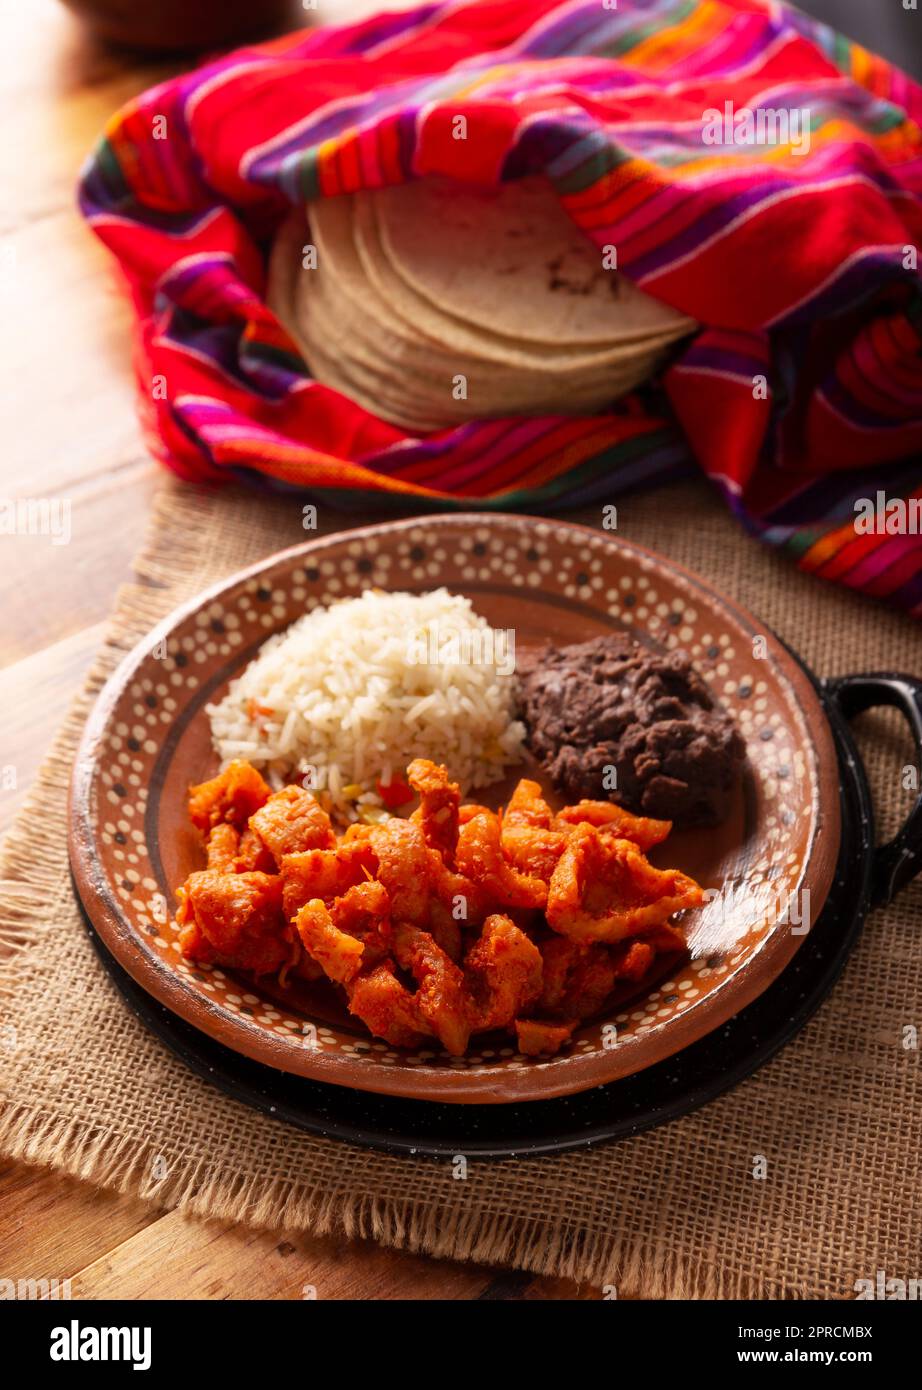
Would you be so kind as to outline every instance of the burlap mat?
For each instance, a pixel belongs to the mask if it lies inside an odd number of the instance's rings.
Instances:
[[[95,957],[72,900],[66,856],[66,789],[77,736],[90,699],[126,649],[160,616],[216,579],[303,536],[300,503],[231,493],[206,495],[165,482],[136,584],[121,592],[110,635],[89,684],[54,746],[30,802],[10,836],[3,865],[0,1045],[5,1103],[0,1118],[0,1149],[17,1158],[189,1211],[268,1227],[371,1236],[385,1243],[444,1256],[497,1262],[614,1285],[623,1296],[853,1297],[857,1278],[919,1276],[922,1088],[910,1027],[918,1024],[922,953],[919,885],[872,917],[839,985],[811,1023],[774,1061],[731,1093],[683,1120],[617,1145],[561,1158],[470,1165],[467,1181],[454,1180],[449,1162],[393,1158],[302,1135],[228,1100],[186,1071],[128,1012]],[[760,614],[822,674],[877,668],[922,669],[920,634],[908,619],[809,579],[744,536],[703,482],[619,502],[620,531],[699,571]],[[886,823],[893,825],[909,800],[898,773],[910,754],[893,717],[866,716],[862,742]],[[752,1176],[757,1154],[767,1159],[767,1178]]]

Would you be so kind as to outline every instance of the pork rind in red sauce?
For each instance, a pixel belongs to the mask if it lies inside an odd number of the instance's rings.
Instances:
[[[251,816],[263,806],[270,796],[270,789],[258,771],[245,761],[232,761],[216,778],[191,788],[189,798],[189,816],[194,827],[204,834],[221,822],[229,823],[242,832],[246,827]]]
[[[668,837],[670,823],[633,815],[607,802],[584,801],[554,812],[535,781],[521,780],[503,813],[460,801],[460,789],[443,766],[418,758],[407,769],[407,781],[420,800],[408,818],[394,816],[372,824],[354,823],[338,837],[317,798],[298,785],[272,792],[249,764],[237,762],[190,792],[190,817],[206,843],[207,868],[191,875],[178,891],[181,950],[191,959],[248,972],[325,979],[372,1034],[399,1048],[441,1044],[451,1055],[462,1056],[474,1036],[501,1030],[513,1036],[524,1055],[550,1055],[567,1044],[581,1021],[600,1015],[615,992],[641,987],[661,956],[684,951],[684,936],[673,915],[702,901],[699,885],[678,871],[656,869],[645,852]]]

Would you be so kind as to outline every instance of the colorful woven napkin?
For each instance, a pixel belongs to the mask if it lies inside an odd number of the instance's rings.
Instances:
[[[750,531],[789,550],[803,568],[921,611],[922,545],[907,525],[884,524],[884,502],[922,496],[918,451],[922,446],[922,300],[915,248],[922,243],[922,90],[889,64],[775,0],[449,0],[347,27],[312,30],[232,54],[144,93],[115,117],[81,180],[81,208],[129,278],[140,324],[138,364],[145,416],[157,453],[187,479],[241,479],[367,506],[368,499],[535,509],[584,504],[700,465]],[[544,172],[569,213],[600,247],[615,246],[619,269],[646,290],[704,325],[655,385],[601,416],[490,419],[417,439],[312,380],[295,347],[264,304],[266,254],[275,230],[293,202],[437,173],[486,184]],[[871,525],[855,530],[856,500],[875,503]]]

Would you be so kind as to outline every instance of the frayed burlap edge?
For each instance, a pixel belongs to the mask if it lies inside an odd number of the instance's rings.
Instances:
[[[138,1195],[163,1209],[180,1209],[194,1216],[272,1230],[372,1240],[394,1248],[438,1258],[517,1267],[537,1275],[566,1278],[620,1294],[655,1299],[780,1299],[797,1295],[782,1284],[755,1277],[742,1279],[663,1244],[613,1242],[612,1237],[583,1231],[568,1235],[548,1222],[491,1214],[475,1206],[449,1218],[442,1206],[364,1197],[352,1201],[310,1185],[250,1178],[200,1163],[175,1163],[162,1183],[151,1182],[153,1148],[139,1148],[137,1141],[104,1131],[95,1132],[81,1121],[43,1114],[20,1104],[0,1113],[0,1151],[24,1163],[48,1168],[114,1192]]]

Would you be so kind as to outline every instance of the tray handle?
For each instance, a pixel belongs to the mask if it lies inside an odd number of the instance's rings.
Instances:
[[[922,680],[906,674],[893,672],[874,672],[825,679],[821,684],[847,720],[873,707],[890,706],[899,709],[909,724],[914,738],[917,766],[922,779]],[[872,859],[871,882],[871,899],[874,906],[888,904],[922,869],[922,790],[899,832],[888,842],[875,848]]]

